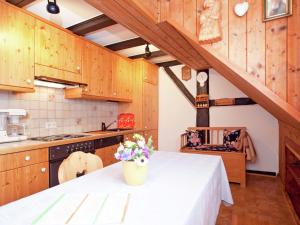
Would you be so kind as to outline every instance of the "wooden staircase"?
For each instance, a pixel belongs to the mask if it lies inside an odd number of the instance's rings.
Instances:
[[[281,98],[239,66],[231,62],[225,57],[216,52],[212,47],[200,45],[195,35],[192,35],[181,26],[170,20],[158,21],[145,7],[139,0],[124,0],[120,1],[110,0],[85,0],[89,3],[113,19],[136,33],[144,39],[153,44],[165,52],[173,56],[182,63],[189,66],[194,69],[199,70],[211,67],[222,75],[247,95],[259,104],[278,119],[300,130],[300,112]]]

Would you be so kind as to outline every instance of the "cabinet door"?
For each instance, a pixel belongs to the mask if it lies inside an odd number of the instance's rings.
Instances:
[[[41,163],[28,166],[22,167],[16,169],[0,172],[0,205],[5,204],[38,192],[48,188],[49,186],[49,179],[48,162],[43,162],[45,163]]]
[[[112,96],[117,98],[130,100],[131,98],[132,100],[132,63],[128,60],[120,56],[114,54],[113,59],[113,64],[112,89]]]
[[[145,62],[144,69],[144,81],[148,82],[152,84],[157,85],[158,83],[158,67],[155,65],[148,62]]]
[[[143,85],[143,127],[146,129],[157,129],[158,127],[158,88],[157,86],[147,82],[144,82]]]
[[[100,96],[111,97],[112,95],[112,66],[113,66],[112,62],[113,58],[113,54],[105,49],[101,48],[99,50],[99,55],[98,53],[99,58],[98,62],[100,63],[99,67],[100,71]]]
[[[98,155],[102,160],[104,168],[105,167],[117,162],[119,161],[114,157],[115,152],[116,152],[119,145],[112,145],[114,146],[110,146],[99,149],[96,150],[96,155]]]
[[[99,54],[99,47],[95,45],[88,42],[84,42],[83,52],[82,73],[83,80],[86,84],[87,82],[87,86],[84,90],[85,94],[97,96],[100,95],[100,86],[102,85],[100,82],[100,76],[101,72],[100,70],[99,61],[102,60],[98,58]]]
[[[25,88],[33,88],[34,70],[34,33],[35,19],[16,9],[10,6],[6,3],[0,2],[0,49],[0,85],[4,85]]]
[[[35,63],[41,65],[49,67],[49,74],[46,76],[51,76],[52,68],[64,71],[70,72],[73,74],[56,73],[58,74],[54,76],[64,76],[62,77],[55,77],[53,78],[75,81],[81,82],[81,66],[82,44],[81,40],[77,37],[63,30],[36,19],[35,44]],[[38,75],[44,75],[42,74],[35,74]]]

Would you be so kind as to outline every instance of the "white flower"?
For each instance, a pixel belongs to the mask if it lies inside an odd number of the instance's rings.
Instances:
[[[130,141],[125,141],[124,146],[125,144],[126,148],[131,148],[136,144],[134,142]]]
[[[138,148],[137,147],[134,151],[136,155],[141,155],[143,152],[143,150]]]
[[[145,144],[145,139],[141,139],[143,140],[139,140],[138,139],[137,144],[140,148],[144,148]]]
[[[118,146],[117,152],[123,151],[124,150],[124,146],[120,143],[119,148]]]
[[[148,163],[148,159],[144,156],[140,156],[142,157],[139,157],[134,160],[137,165],[140,166],[144,166]]]

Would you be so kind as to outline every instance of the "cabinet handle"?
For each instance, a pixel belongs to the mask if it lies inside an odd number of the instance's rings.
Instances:
[[[116,92],[114,92],[113,95],[116,95]]]
[[[76,69],[79,71],[81,69],[80,65],[79,67],[78,65]]]
[[[25,161],[28,161],[32,158],[30,156],[25,156]]]
[[[31,84],[32,83],[31,79],[28,79],[26,80],[27,84]]]
[[[46,172],[46,168],[42,167],[44,168],[41,168],[41,172],[44,173]]]

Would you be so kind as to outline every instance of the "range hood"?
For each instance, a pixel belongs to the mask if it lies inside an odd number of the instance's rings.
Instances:
[[[36,81],[37,80],[49,82],[54,83],[60,84],[68,86],[76,87],[81,86],[87,86],[87,84],[79,82],[68,81],[64,80],[51,77],[43,76],[35,76]]]

